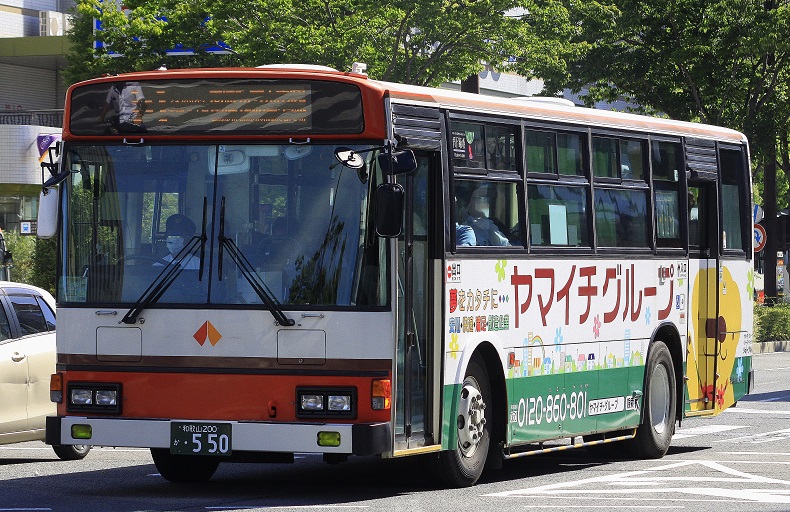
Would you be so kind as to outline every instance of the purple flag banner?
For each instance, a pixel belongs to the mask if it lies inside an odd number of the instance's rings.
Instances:
[[[37,136],[37,146],[39,154],[39,161],[43,162],[46,156],[49,147],[61,138],[61,135],[57,134],[42,134]]]

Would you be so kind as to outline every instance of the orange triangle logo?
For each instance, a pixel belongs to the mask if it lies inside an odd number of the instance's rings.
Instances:
[[[207,320],[198,330],[193,336],[200,345],[203,346],[207,339],[213,347],[219,342],[222,337],[215,327]]]

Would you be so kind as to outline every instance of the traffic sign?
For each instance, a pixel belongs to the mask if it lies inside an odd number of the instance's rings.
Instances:
[[[754,224],[754,252],[758,252],[762,250],[765,246],[767,237],[765,229],[762,225],[758,224]]]
[[[753,208],[753,221],[755,224],[760,222],[764,217],[764,212],[763,208],[759,205],[755,204]]]

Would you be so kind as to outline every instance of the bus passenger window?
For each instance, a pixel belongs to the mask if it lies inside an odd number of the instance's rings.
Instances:
[[[584,187],[576,186],[529,185],[528,190],[529,229],[531,245],[536,246],[556,246],[589,247],[588,234],[587,204],[588,192]]]
[[[678,169],[682,167],[678,159],[680,155],[680,145],[675,142],[655,141],[651,155],[652,160],[656,231],[656,240],[658,247],[673,247],[678,248],[682,246],[680,226],[680,186]]]
[[[738,151],[728,150],[720,150],[720,162],[722,181],[721,185],[722,193],[722,204],[724,205],[722,219],[723,239],[723,249],[744,250],[743,240],[748,236],[744,233],[742,220],[745,209],[740,192],[742,188],[744,167],[742,153]]]
[[[476,180],[456,180],[455,185],[456,217],[456,245],[498,246],[521,245],[520,228],[518,220],[518,197],[516,184],[511,182],[499,182]]]
[[[619,189],[609,189],[595,188],[595,217],[598,245],[605,247],[648,247],[650,243],[648,237],[647,191],[641,190]]]

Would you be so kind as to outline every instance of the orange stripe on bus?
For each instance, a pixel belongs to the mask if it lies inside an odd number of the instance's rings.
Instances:
[[[84,383],[95,382],[122,383],[122,418],[143,418],[256,421],[296,421],[296,387],[326,388],[331,387],[352,387],[357,389],[357,417],[353,419],[337,419],[337,423],[381,422],[390,420],[390,410],[371,410],[371,389],[374,377],[261,375],[216,374],[204,373],[144,373],[71,371],[64,373],[64,387],[68,389],[69,382]],[[65,404],[60,404],[58,414],[66,415]],[[314,421],[327,422],[328,418],[324,417]],[[297,421],[310,421],[300,417]]]

